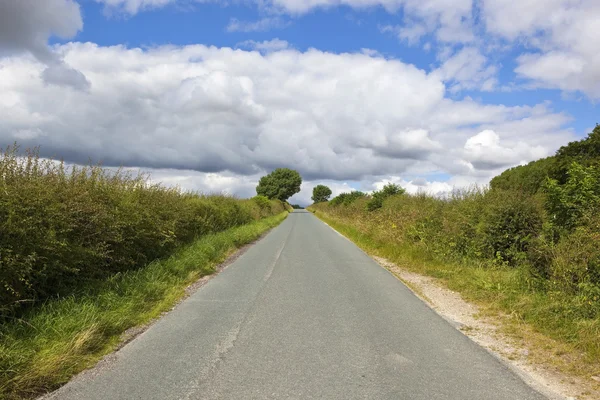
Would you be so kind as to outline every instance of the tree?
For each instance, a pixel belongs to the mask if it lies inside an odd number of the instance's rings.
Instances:
[[[300,191],[302,180],[301,176],[297,171],[285,168],[278,168],[269,174],[261,178],[256,189],[258,195],[266,196],[270,199],[277,199],[284,201]]]
[[[314,203],[326,202],[332,194],[332,192],[330,188],[324,185],[318,185],[314,187],[313,192],[312,199]]]

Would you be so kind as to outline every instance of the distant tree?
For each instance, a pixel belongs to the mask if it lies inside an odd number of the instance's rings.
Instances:
[[[270,199],[277,199],[284,201],[300,191],[302,180],[301,176],[297,171],[285,168],[278,168],[269,174],[261,178],[256,189],[258,195],[265,196]]]
[[[312,199],[314,203],[319,203],[328,201],[328,200],[332,194],[332,192],[330,188],[324,185],[318,185],[314,187],[313,192]]]

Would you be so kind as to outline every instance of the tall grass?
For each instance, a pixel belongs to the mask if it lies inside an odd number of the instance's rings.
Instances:
[[[79,290],[115,274],[137,269],[153,261],[167,256],[177,249],[199,237],[221,231],[282,212],[285,206],[279,201],[239,200],[230,197],[184,193],[175,188],[168,188],[152,183],[144,175],[132,175],[120,170],[113,171],[94,166],[67,168],[63,163],[40,158],[34,149],[19,157],[17,146],[13,146],[0,153],[0,319],[18,316],[26,308],[48,299],[76,294]]]
[[[548,213],[544,195],[527,193],[519,190],[484,190],[476,188],[467,191],[457,192],[445,199],[424,195],[395,195],[384,200],[381,208],[371,211],[367,208],[370,198],[358,195],[352,202],[335,202],[312,205],[310,209],[369,251],[392,260],[416,271],[444,279],[450,287],[461,292],[466,297],[513,316],[517,321],[527,323],[540,332],[570,346],[575,354],[582,354],[571,367],[587,374],[600,373],[600,282],[598,278],[600,219],[592,217],[585,224],[573,230],[556,233],[557,229]]]

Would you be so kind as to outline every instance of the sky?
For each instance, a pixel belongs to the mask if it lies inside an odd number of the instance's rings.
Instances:
[[[483,185],[507,168],[553,154],[561,146],[584,137],[596,126],[600,91],[600,41],[596,40],[600,8],[598,0],[329,0],[0,0],[0,148],[17,142],[23,147],[40,146],[41,155],[74,163],[100,162],[107,167],[129,167],[149,173],[153,181],[189,190],[226,193],[241,197],[253,197],[258,178],[278,167],[298,169],[304,180],[302,191],[289,202],[309,205],[313,186],[328,184],[335,194],[352,190],[374,191],[389,182],[398,183],[412,192],[442,193],[476,184]]]

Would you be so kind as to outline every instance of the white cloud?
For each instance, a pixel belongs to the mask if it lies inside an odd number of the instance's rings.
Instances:
[[[153,169],[144,168],[141,171],[150,177],[151,182],[171,187],[178,187],[186,191],[191,191],[209,194],[217,193],[230,195],[242,198],[248,198],[256,195],[256,188],[260,175],[243,176],[227,172],[213,173],[208,173],[191,170]],[[129,169],[133,171],[138,171],[135,169]]]
[[[235,18],[231,19],[226,29],[229,32],[261,32],[268,31],[274,29],[280,29],[285,27],[289,25],[289,21],[286,21],[280,17],[265,17],[256,21],[241,21]]]
[[[259,42],[252,40],[247,40],[243,42],[237,44],[237,47],[247,48],[260,51],[267,52],[278,51],[290,48],[290,45],[287,41],[276,38],[268,41]]]
[[[450,84],[450,90],[456,92],[465,89],[479,89],[483,91],[491,91],[496,87],[498,82],[496,76],[498,71],[497,67],[489,63],[487,57],[482,54],[477,47],[465,47],[447,58],[442,64],[434,73],[439,75],[442,80]]]
[[[517,58],[518,66],[515,71],[521,77],[531,80],[534,87],[555,88],[568,91],[580,91],[593,98],[600,98],[600,43],[597,39],[597,26],[600,19],[600,3],[596,0],[528,0],[516,2],[509,0],[482,0],[482,13],[488,32],[508,40],[521,42],[537,51],[524,54]]]
[[[398,61],[361,54],[335,54],[313,50],[304,52],[288,49],[265,53],[201,46],[168,46],[145,50],[120,46],[103,47],[88,43],[73,43],[55,48],[69,64],[84,74],[92,85],[87,92],[71,90],[67,87],[45,84],[39,76],[45,66],[29,56],[0,59],[0,143],[8,144],[17,139],[25,146],[42,145],[43,155],[61,157],[68,161],[84,163],[91,157],[108,165],[121,165],[166,170],[163,178],[194,185],[203,190],[224,190],[251,195],[258,176],[277,167],[290,167],[300,171],[307,183],[318,183],[322,180],[362,182],[367,185],[387,176],[421,176],[440,171],[467,182],[488,180],[494,173],[485,162],[509,165],[549,154],[573,136],[562,128],[568,118],[555,113],[546,105],[514,107],[481,104],[472,100],[455,101],[445,98],[445,86],[439,76]],[[495,159],[488,160],[484,151],[462,145],[484,129],[493,130],[499,139],[485,142]]]
[[[443,196],[448,194],[453,191],[457,187],[451,183],[439,181],[429,181],[424,178],[417,178],[410,181],[397,177],[392,176],[378,181],[373,184],[374,190],[381,190],[386,185],[390,183],[399,185],[405,189],[407,193],[414,194],[423,193],[436,196]]]
[[[311,198],[314,187],[318,185],[323,185],[328,186],[332,191],[331,199],[338,195],[342,193],[349,192],[356,190],[346,182],[340,182],[328,180],[320,180],[318,181],[304,181],[301,186],[301,192],[291,197],[288,201],[291,204],[298,204],[302,206],[306,206],[312,204],[313,202]]]
[[[473,0],[429,0],[425,2],[421,0],[247,0],[247,2],[256,4],[267,16],[257,21],[240,21],[233,18],[226,29],[231,32],[238,32],[264,31],[276,28],[282,28],[289,24],[279,16],[283,14],[294,16],[299,16],[318,9],[327,9],[340,6],[347,6],[361,10],[377,7],[381,7],[391,13],[395,13],[402,8],[405,18],[405,25],[389,28],[398,34],[400,38],[415,42],[426,33],[435,32],[438,39],[443,42],[470,42],[474,40],[472,29],[473,19],[472,12]],[[95,0],[106,5],[106,10],[134,15],[141,11],[159,8],[172,4],[197,3],[220,3],[226,5],[231,2],[223,0]]]
[[[427,34],[430,30],[424,25],[416,22],[411,22],[404,25],[386,25],[379,28],[382,33],[391,33],[395,35],[402,41],[406,41],[410,45],[414,45],[420,42],[421,38]]]
[[[183,3],[181,0],[95,0],[96,2],[104,4],[106,12],[113,12],[124,13],[132,15],[136,14],[141,11],[155,9],[164,7],[170,4]],[[199,3],[211,2],[213,0],[192,0]],[[220,0],[214,0],[214,2],[218,2]]]
[[[346,6],[359,10],[380,7],[394,14],[401,10],[403,17],[401,23],[382,26],[381,31],[392,33],[411,45],[417,44],[428,35],[433,35],[439,44],[466,45],[471,49],[475,47],[491,52],[490,45],[500,39],[533,50],[517,58],[518,66],[515,71],[519,76],[527,80],[527,87],[555,88],[567,91],[581,91],[593,98],[600,98],[600,55],[600,41],[596,40],[597,21],[600,17],[600,2],[596,0],[524,0],[516,2],[512,0],[320,0],[246,0],[258,6],[265,17],[257,21],[246,21],[232,20],[227,28],[230,31],[264,31],[275,28],[285,27],[288,23],[281,19],[281,15],[300,16],[315,10]],[[95,0],[105,4],[108,9],[133,14],[143,10],[174,4],[215,2],[225,4],[230,2],[217,0]],[[485,90],[493,90],[496,86],[496,78],[493,76],[478,83],[473,87]],[[454,90],[469,89],[468,84],[453,85]],[[488,68],[480,71],[489,74],[493,70]]]
[[[540,145],[534,145],[521,141],[512,142],[512,145],[501,143],[501,139],[499,135],[492,130],[484,130],[468,139],[465,144],[464,149],[464,160],[466,165],[473,169],[486,170],[495,170],[502,169],[519,164],[523,164],[532,160],[541,158],[547,155],[547,150]]]

